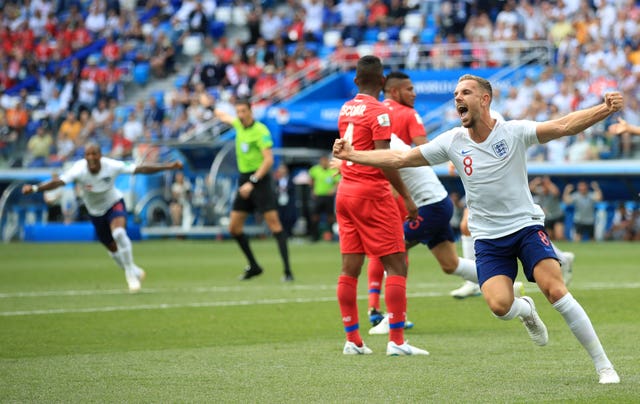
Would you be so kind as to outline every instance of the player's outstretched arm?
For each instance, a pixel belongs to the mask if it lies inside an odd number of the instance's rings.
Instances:
[[[226,124],[231,125],[231,124],[235,118],[235,117],[222,110],[216,108],[215,110],[214,108],[214,116],[222,122]]]
[[[566,136],[576,135],[598,122],[603,120],[612,114],[619,111],[623,108],[623,96],[618,91],[605,94],[603,103],[589,108],[573,112],[561,118],[540,123],[537,127],[537,136],[540,143],[545,143],[551,140]]]
[[[413,148],[407,151],[393,150],[389,149],[360,151],[354,150],[350,143],[343,139],[336,139],[333,148],[333,155],[337,158],[360,164],[372,166],[380,168],[391,168],[416,167],[430,164],[423,156],[418,148]]]
[[[58,188],[59,187],[65,185],[63,181],[59,179],[55,179],[37,185],[27,184],[24,185],[21,190],[23,194],[28,194],[35,193],[41,191],[46,191]]]
[[[134,174],[150,174],[162,171],[169,170],[175,170],[182,169],[183,165],[181,161],[173,161],[168,163],[152,164],[143,164],[136,167]]]

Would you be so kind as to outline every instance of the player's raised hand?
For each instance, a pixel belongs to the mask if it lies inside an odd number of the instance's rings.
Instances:
[[[33,192],[33,186],[30,184],[24,184],[21,190],[22,194],[29,194]]]
[[[335,139],[333,147],[333,154],[337,159],[347,160],[350,153],[353,149],[351,145],[347,140],[343,139]]]
[[[619,111],[623,108],[624,105],[622,93],[618,92],[609,92],[604,95],[604,100],[607,106],[611,113]]]

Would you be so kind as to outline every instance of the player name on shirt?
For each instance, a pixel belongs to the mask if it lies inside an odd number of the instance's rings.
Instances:
[[[340,115],[343,116],[364,116],[367,106],[365,105],[345,105],[341,108]]]

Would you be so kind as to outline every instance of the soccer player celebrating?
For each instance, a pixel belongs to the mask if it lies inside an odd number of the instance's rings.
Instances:
[[[404,223],[404,234],[408,249],[421,243],[427,246],[445,273],[459,276],[469,281],[477,282],[476,266],[473,260],[458,257],[455,244],[455,238],[450,223],[453,212],[453,205],[446,190],[431,167],[421,167],[417,168],[402,168],[399,172],[413,199],[418,205],[418,216],[416,220]],[[392,72],[387,75],[384,88],[385,99],[383,103],[390,108],[392,133],[391,148],[399,150],[409,149],[412,143],[418,145],[427,143],[425,128],[419,115],[414,108],[416,93],[410,77],[403,72]],[[374,326],[368,333],[373,334],[386,334],[389,330],[387,318],[383,317],[377,325],[374,317],[379,316],[379,289],[375,289],[375,284],[380,283],[384,275],[384,269],[378,258],[371,258],[368,265],[369,286],[370,320]],[[515,290],[519,290],[522,285],[519,281]]]
[[[617,92],[607,93],[602,104],[573,112],[561,118],[543,122],[519,120],[503,122],[490,117],[492,90],[490,82],[480,77],[468,74],[461,76],[454,92],[455,105],[463,126],[445,132],[431,142],[406,151],[387,150],[365,151],[343,138],[334,142],[333,152],[336,157],[350,162],[384,168],[414,167],[442,163],[450,160],[459,172],[466,192],[469,211],[469,228],[475,241],[476,263],[481,290],[490,309],[497,318],[504,320],[520,318],[534,343],[541,346],[548,343],[548,330],[536,311],[533,299],[527,296],[515,299],[512,286],[518,270],[518,258],[522,263],[526,279],[536,283],[547,299],[562,316],[575,336],[591,357],[601,384],[619,383],[620,379],[604,350],[586,312],[568,290],[563,281],[560,265],[544,227],[544,214],[539,206],[534,204],[528,185],[526,161],[526,149],[530,146],[565,136],[575,135],[623,108],[623,96]]]
[[[406,281],[407,271],[401,218],[388,185],[388,180],[405,200],[407,210],[412,219],[416,218],[417,209],[396,170],[391,168],[382,170],[344,161],[340,170],[343,177],[338,188],[336,198],[336,214],[339,227],[340,245],[342,257],[342,270],[338,280],[337,295],[347,340],[343,350],[344,354],[369,354],[373,352],[364,343],[359,332],[357,297],[357,282],[366,255],[380,258],[388,273],[385,288],[385,302],[389,315],[390,331],[386,355],[428,355],[427,351],[409,345],[404,339],[404,324],[406,313]],[[369,55],[361,58],[357,61],[355,83],[358,88],[358,94],[342,106],[338,122],[340,137],[358,150],[388,149],[391,132],[389,110],[377,98],[384,84],[383,67],[379,58]]]
[[[108,249],[112,258],[124,271],[129,291],[136,292],[140,290],[142,281],[146,273],[133,262],[132,244],[126,232],[126,217],[127,213],[122,194],[115,186],[116,177],[121,174],[149,174],[167,170],[173,170],[182,169],[183,165],[179,160],[163,164],[148,164],[138,165],[127,163],[102,156],[100,146],[91,142],[84,147],[84,159],[76,162],[72,167],[57,178],[37,185],[23,185],[22,194],[51,190],[72,182],[79,184],[82,190],[82,197],[100,242]]]

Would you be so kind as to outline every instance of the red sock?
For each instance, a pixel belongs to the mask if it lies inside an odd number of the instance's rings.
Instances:
[[[399,345],[404,343],[404,325],[406,314],[406,308],[407,304],[406,295],[406,277],[395,275],[393,276],[387,276],[385,287],[385,301],[389,318],[390,333],[389,334],[389,340],[394,342]]]
[[[344,275],[340,275],[338,279],[337,291],[337,295],[347,340],[352,342],[359,346],[363,345],[362,339],[359,333],[358,311],[357,300],[357,287],[358,279]]]
[[[367,269],[368,279],[368,295],[369,309],[373,309],[380,310],[380,295],[382,287],[382,282],[384,275],[384,266],[379,258],[370,257]]]

